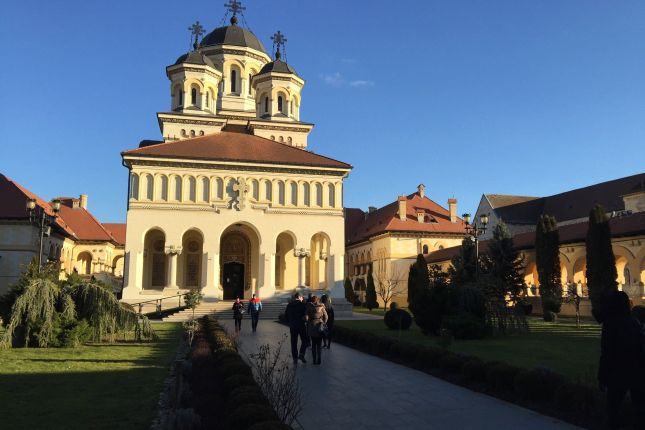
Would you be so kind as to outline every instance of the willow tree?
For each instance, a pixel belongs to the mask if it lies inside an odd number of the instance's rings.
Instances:
[[[562,300],[561,269],[559,257],[559,233],[557,223],[555,217],[548,215],[542,215],[538,220],[536,231],[536,238],[535,245],[537,270],[540,287],[540,291],[543,313],[543,317],[545,321],[553,321],[561,310]]]
[[[592,306],[592,314],[597,321],[601,323],[604,319],[603,314],[603,303],[611,292],[616,291],[618,286],[617,281],[617,272],[615,264],[615,258],[612,247],[611,240],[611,233],[608,219],[602,206],[596,205],[591,211],[589,217],[588,230],[586,238],[586,274],[589,296]]]

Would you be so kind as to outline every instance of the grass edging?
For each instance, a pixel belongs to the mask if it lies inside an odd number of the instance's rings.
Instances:
[[[387,360],[419,370],[452,383],[510,402],[546,415],[553,416],[576,425],[592,429],[601,428],[605,420],[604,398],[599,390],[570,380],[557,373],[545,368],[525,369],[502,362],[486,361],[476,357],[456,353],[437,347],[423,346],[337,325],[334,328],[334,340],[344,345]]]

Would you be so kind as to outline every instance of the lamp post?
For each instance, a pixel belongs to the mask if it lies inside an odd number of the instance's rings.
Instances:
[[[487,225],[489,221],[489,214],[481,214],[479,218],[479,226],[476,222],[472,224],[470,223],[471,217],[469,213],[464,213],[462,217],[465,224],[466,233],[473,239],[475,243],[476,253],[476,258],[475,262],[476,268],[476,279],[478,279],[479,265],[479,236],[483,234],[487,231]]]
[[[51,235],[51,227],[54,223],[60,210],[61,201],[57,199],[52,201],[51,206],[54,215],[48,215],[43,207],[38,206],[35,199],[28,199],[26,202],[26,208],[29,215],[29,221],[31,223],[39,228],[39,243],[38,266],[38,271],[41,271],[42,263],[43,241],[43,237]]]

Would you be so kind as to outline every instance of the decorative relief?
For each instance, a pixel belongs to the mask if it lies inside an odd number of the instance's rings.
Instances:
[[[245,179],[241,177],[237,179],[237,183],[233,185],[233,191],[238,193],[236,200],[231,201],[231,209],[235,209],[239,211],[244,210],[245,208],[246,194],[248,193],[249,189]]]

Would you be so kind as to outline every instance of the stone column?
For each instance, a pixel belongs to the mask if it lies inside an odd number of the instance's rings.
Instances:
[[[305,265],[305,261],[306,257],[310,254],[309,251],[304,248],[298,248],[294,250],[294,254],[298,259],[298,287],[305,287],[305,276],[306,272]]]
[[[218,266],[218,254],[210,253],[205,253],[203,261],[204,269],[202,272],[205,279],[202,282],[203,286],[202,291],[205,301],[211,301],[220,298],[218,286],[219,282],[219,276],[215,277],[215,266]]]
[[[177,282],[177,256],[180,253],[173,249],[170,249],[167,253],[169,260],[168,280],[166,288],[171,289],[178,289]]]

